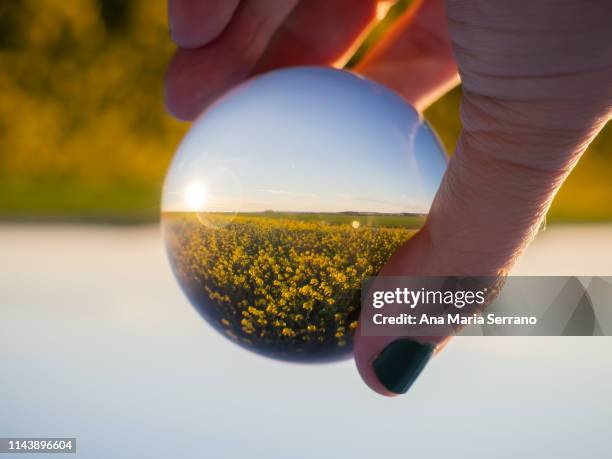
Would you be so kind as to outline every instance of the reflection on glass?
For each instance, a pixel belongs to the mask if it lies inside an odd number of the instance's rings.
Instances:
[[[163,192],[162,219],[167,249],[174,272],[185,293],[204,318],[233,341],[256,352],[279,359],[312,362],[338,359],[350,354],[360,306],[360,283],[365,277],[375,275],[393,253],[422,225],[446,166],[446,156],[435,135],[414,109],[385,87],[347,72],[322,68],[295,68],[267,73],[234,89],[201,115],[183,141],[168,172]]]

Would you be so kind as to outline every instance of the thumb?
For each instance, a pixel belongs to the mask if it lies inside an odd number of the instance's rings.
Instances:
[[[518,127],[512,119],[519,112],[517,107],[508,108],[508,103],[465,93],[462,108],[463,131],[433,204],[425,226],[395,254],[379,274],[383,276],[504,276],[535,235],[557,191],[585,149],[603,125],[604,121],[577,130],[569,129],[567,136],[554,131]],[[431,358],[447,343],[450,337],[438,337],[399,339],[395,336],[364,336],[359,328],[356,333],[354,351],[358,370],[365,383],[378,393],[392,395],[406,392]]]
[[[601,20],[606,1],[598,1],[586,6],[579,2],[569,3],[565,9],[554,8],[552,3],[522,1],[524,8],[519,8],[512,2],[469,3],[447,0],[447,8],[451,37],[463,86],[461,114],[463,130],[424,227],[395,254],[379,274],[399,276],[504,276],[534,236],[556,193],[588,145],[610,118],[612,106],[612,76],[611,29]],[[390,395],[406,392],[431,358],[449,339],[444,337],[405,339],[363,336],[359,328],[355,338],[355,357],[358,370],[366,384],[381,394]],[[527,9],[530,21],[520,17]]]
[[[512,103],[464,91],[462,106],[463,131],[433,204],[425,226],[394,255],[379,274],[385,276],[504,276],[534,236],[557,191],[583,152],[608,119],[609,113],[606,108],[590,114],[593,122],[580,125],[549,127],[542,124],[545,119],[564,120],[563,110],[574,110],[563,103],[537,104]],[[364,336],[358,328],[355,338],[355,359],[359,373],[367,385],[384,396],[406,392],[431,358],[447,342],[449,337],[437,337],[399,340],[395,337]]]

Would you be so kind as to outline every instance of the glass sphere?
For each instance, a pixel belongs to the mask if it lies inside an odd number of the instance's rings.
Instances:
[[[377,83],[348,72],[327,68],[304,67],[279,70],[251,79],[224,95],[197,119],[179,147],[165,180],[162,202],[162,222],[168,256],[180,286],[203,317],[228,338],[252,351],[282,360],[315,362],[339,359],[350,355],[360,307],[360,288],[363,278],[376,275],[392,254],[422,225],[445,169],[448,158],[434,133],[417,112],[396,94]]]

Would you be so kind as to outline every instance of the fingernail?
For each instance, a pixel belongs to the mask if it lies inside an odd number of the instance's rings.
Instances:
[[[434,348],[433,344],[421,343],[408,339],[401,339],[393,342],[386,346],[373,363],[373,369],[379,380],[386,389],[396,394],[403,394],[408,390],[417,378],[424,368],[433,354]]]

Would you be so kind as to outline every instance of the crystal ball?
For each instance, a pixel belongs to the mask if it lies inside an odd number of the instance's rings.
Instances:
[[[289,361],[316,362],[336,360],[351,355],[353,335],[358,324],[361,281],[376,274],[389,258],[423,223],[447,165],[447,156],[436,135],[415,109],[386,87],[347,71],[326,68],[306,67],[278,70],[254,78],[229,91],[199,116],[181,143],[171,165],[164,184],[161,217],[168,258],[180,286],[195,308],[215,329],[239,345],[265,356]]]

